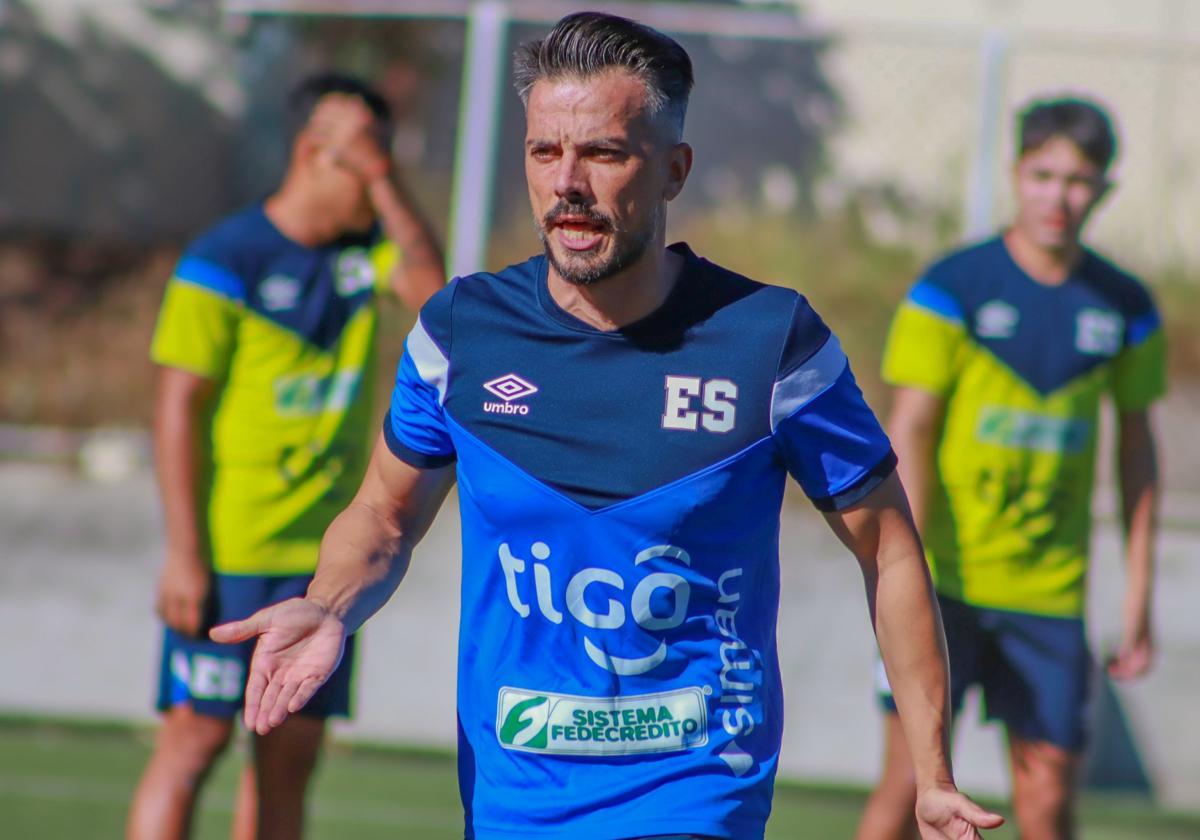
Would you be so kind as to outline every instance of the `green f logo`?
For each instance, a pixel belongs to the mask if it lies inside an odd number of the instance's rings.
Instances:
[[[547,747],[547,726],[549,718],[549,705],[547,696],[537,696],[517,703],[510,709],[499,731],[499,738],[502,744],[518,747],[543,748]]]

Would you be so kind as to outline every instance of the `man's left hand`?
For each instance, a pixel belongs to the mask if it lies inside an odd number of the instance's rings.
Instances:
[[[951,785],[928,788],[918,793],[916,814],[921,840],[973,840],[981,837],[980,829],[995,829],[1004,823],[1003,816],[983,809]]]
[[[1150,668],[1153,660],[1154,646],[1150,622],[1145,610],[1129,609],[1127,615],[1120,645],[1116,652],[1108,657],[1105,664],[1108,674],[1113,678],[1119,680],[1132,680],[1145,674]]]

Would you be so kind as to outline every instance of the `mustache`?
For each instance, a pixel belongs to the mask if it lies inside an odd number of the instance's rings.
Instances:
[[[578,203],[560,201],[546,213],[542,220],[543,229],[547,229],[558,223],[565,217],[569,216],[584,220],[604,230],[613,230],[613,222],[608,216],[585,205]]]

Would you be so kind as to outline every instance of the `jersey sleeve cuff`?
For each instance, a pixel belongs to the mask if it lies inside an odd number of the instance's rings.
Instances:
[[[851,485],[834,495],[812,499],[814,506],[824,512],[840,511],[856,504],[861,501],[888,478],[895,471],[898,461],[895,451],[889,448],[887,454],[873,467],[867,471]]]
[[[919,391],[941,399],[945,398],[951,387],[949,383],[936,382],[916,376],[899,374],[885,369],[882,373],[881,378],[885,384],[895,388],[906,388]]]
[[[192,359],[175,358],[168,354],[157,351],[153,351],[150,355],[150,361],[154,364],[164,367],[179,369],[206,379],[218,380],[222,378],[223,368],[214,363],[206,363]]]
[[[419,469],[434,469],[446,466],[456,461],[456,455],[453,451],[445,454],[433,453],[427,453],[416,450],[404,443],[396,434],[392,426],[390,412],[385,416],[383,427],[385,441],[392,454],[403,462]]]
[[[1118,411],[1122,413],[1145,411],[1166,396],[1166,388],[1165,387],[1131,398],[1127,397],[1123,398],[1114,397],[1114,402]]]

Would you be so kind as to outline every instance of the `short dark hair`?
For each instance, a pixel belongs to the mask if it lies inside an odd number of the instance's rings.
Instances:
[[[1111,119],[1106,111],[1096,103],[1082,98],[1067,97],[1032,101],[1021,111],[1018,122],[1018,140],[1019,156],[1042,146],[1053,137],[1061,136],[1075,144],[1089,160],[1105,172],[1116,155],[1117,140]]]
[[[391,110],[385,98],[374,88],[364,81],[356,77],[335,72],[323,72],[305,77],[290,92],[287,101],[287,112],[289,137],[294,138],[307,124],[320,100],[329,94],[343,94],[357,97],[366,105],[379,123],[383,134],[389,134],[391,129]]]
[[[678,133],[682,133],[689,95],[694,82],[692,63],[687,53],[679,43],[659,31],[624,17],[596,12],[582,12],[563,17],[543,39],[527,42],[516,50],[514,65],[514,84],[523,103],[527,105],[531,88],[539,80],[576,76],[587,77],[615,68],[627,70],[645,84],[650,114],[655,115],[667,110],[673,120]]]

